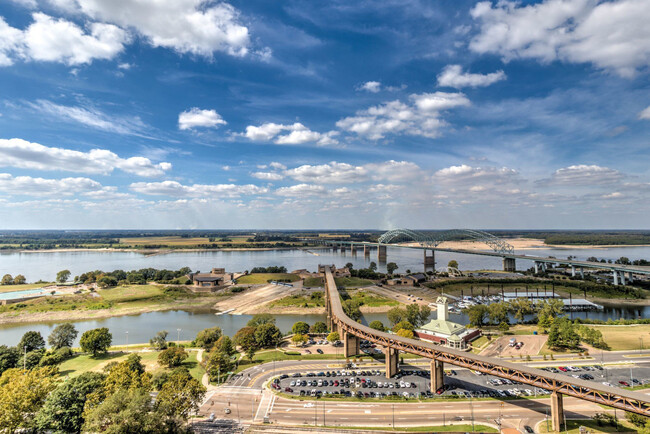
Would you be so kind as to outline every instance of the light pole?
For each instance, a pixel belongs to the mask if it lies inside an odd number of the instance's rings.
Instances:
[[[472,431],[475,431],[474,420],[473,406],[471,397],[470,395],[469,400],[470,408],[472,424]]]
[[[639,337],[640,345],[639,353],[641,354],[643,349],[643,338],[641,337]]]
[[[129,330],[125,331],[126,339],[126,347],[128,347],[128,337],[129,331],[127,331]]]
[[[394,404],[392,404],[392,425],[393,431],[395,427],[394,412]]]
[[[24,348],[24,352],[23,363],[24,361],[23,366],[24,364],[23,369],[26,370],[26,356],[27,350],[26,352],[27,347],[25,344]]]
[[[181,328],[177,328],[177,346],[180,342],[180,334]]]

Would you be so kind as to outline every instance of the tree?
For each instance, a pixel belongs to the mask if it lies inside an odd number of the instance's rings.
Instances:
[[[327,326],[324,322],[320,321],[314,323],[314,325],[310,328],[310,332],[316,334],[322,334],[327,332],[328,331]]]
[[[349,317],[356,321],[360,319],[361,317],[360,305],[362,305],[358,299],[351,299],[343,301],[342,306],[345,314]]]
[[[174,370],[174,372],[163,385],[159,393],[156,398],[156,409],[167,416],[178,417],[186,421],[193,412],[198,412],[199,407],[204,398],[207,389],[198,381],[192,377],[188,370]]]
[[[253,362],[252,361],[257,351],[257,348],[255,347],[250,347],[245,350],[246,357],[248,358],[249,362]]]
[[[404,320],[397,324],[393,327],[393,331],[396,333],[401,330],[405,329],[406,330],[412,331],[415,329],[414,328],[413,324],[408,321]]]
[[[3,285],[11,285],[15,282],[14,281],[13,277],[9,274],[5,274],[2,278],[1,283]]]
[[[63,283],[67,282],[70,277],[71,273],[69,270],[62,270],[58,272],[56,276],[56,281],[59,283]]]
[[[0,375],[8,369],[16,367],[19,359],[20,359],[20,351],[15,347],[9,347],[5,345],[0,345]]]
[[[400,329],[396,334],[399,336],[407,338],[413,338],[414,336],[414,332],[410,330],[406,329]]]
[[[40,333],[35,331],[27,331],[22,337],[17,347],[23,352],[30,352],[36,350],[44,349],[45,345],[45,341]]]
[[[403,309],[399,307],[392,307],[387,313],[387,317],[391,324],[394,325],[400,322],[404,319],[406,318],[406,311]]]
[[[161,331],[159,331],[154,337],[150,339],[150,345],[156,350],[162,350],[166,349],[168,344],[167,343],[166,339],[169,333],[165,330]]]
[[[353,268],[353,263],[349,262],[345,264],[345,268],[347,268],[351,271]]]
[[[431,311],[429,307],[426,305],[419,306],[418,304],[411,304],[407,305],[405,313],[406,320],[412,324],[417,327],[427,322],[429,316]]]
[[[481,304],[471,306],[467,309],[467,313],[469,318],[469,322],[471,326],[480,328],[484,326],[486,323],[489,312],[488,306]]]
[[[51,393],[48,396],[43,406],[37,414],[35,420],[35,425],[39,432],[46,431],[57,433],[80,433],[84,422],[83,412],[87,397],[102,386],[105,376],[96,372],[85,372],[78,376],[70,379],[58,387]]]
[[[213,350],[224,352],[225,354],[232,355],[236,353],[232,340],[228,336],[224,335],[225,336],[220,337],[218,341],[214,345],[212,349]]]
[[[552,319],[562,315],[564,311],[564,304],[562,300],[558,299],[549,299],[540,301],[537,305],[538,315],[545,315]]]
[[[376,271],[377,269],[377,264],[373,261],[371,262],[370,263],[368,268],[372,271]]]
[[[385,327],[382,322],[378,320],[373,320],[369,325],[370,328],[383,332],[385,331]]]
[[[257,348],[257,343],[255,335],[256,328],[247,326],[242,328],[235,334],[234,339],[235,344],[241,347],[244,352],[246,352],[251,348]]]
[[[18,428],[30,429],[34,424],[34,415],[42,406],[50,392],[56,388],[58,377],[58,369],[54,367],[44,367],[31,370],[15,369],[10,369],[4,372],[0,378],[0,426],[4,432],[14,433]]]
[[[54,349],[58,349],[64,347],[72,347],[73,344],[78,334],[78,332],[72,323],[63,323],[54,328],[48,337],[48,342],[50,346]]]
[[[166,349],[160,352],[158,356],[158,361],[160,364],[171,368],[179,366],[189,357],[187,353],[182,347],[178,347],[174,346]]]
[[[533,312],[533,305],[530,299],[523,298],[518,298],[510,301],[510,308],[514,313],[514,317],[520,322],[524,320],[525,315],[529,314]]]
[[[82,351],[91,353],[94,358],[101,353],[106,353],[112,342],[112,335],[106,327],[85,331],[80,340],[80,344]]]
[[[399,268],[397,264],[393,262],[389,262],[386,266],[387,272],[391,276],[394,272],[396,270]]]
[[[328,334],[327,339],[330,342],[335,342],[340,340],[340,336],[338,332],[332,332]]]
[[[24,284],[26,283],[26,279],[24,275],[20,274],[13,279],[13,283],[17,285],[20,284]]]
[[[538,316],[538,328],[541,333],[547,333],[553,322],[553,318],[552,318],[546,314],[539,313]]]
[[[215,382],[224,377],[224,375],[233,369],[234,364],[229,355],[218,351],[210,352],[210,355],[206,364],[206,371],[208,374],[211,382]]]
[[[304,335],[309,333],[309,329],[310,329],[309,325],[305,322],[299,321],[294,324],[292,328],[292,332],[295,334],[299,334]]]
[[[307,337],[303,334],[294,334],[291,339],[293,343],[297,346],[301,346],[305,344],[307,341]]]
[[[499,302],[497,303],[493,303],[488,306],[489,316],[492,323],[495,324],[508,323],[508,303],[504,302]]]
[[[145,372],[144,367],[140,362],[140,357],[136,355],[138,357],[129,359],[118,363],[110,369],[105,379],[102,390],[91,399],[91,402],[97,403],[101,401],[100,397],[110,395],[121,389],[138,389],[151,390],[151,374]]]
[[[42,359],[45,354],[44,348],[39,350],[35,350],[25,353],[21,359],[18,363],[19,368],[24,366],[26,369],[31,369],[39,365]]]
[[[275,319],[271,314],[265,314],[267,313],[263,314],[256,314],[248,321],[247,326],[257,327],[263,324],[275,324],[276,320]]]
[[[213,327],[202,330],[198,333],[193,343],[196,347],[197,346],[201,347],[208,351],[218,340],[222,335],[222,330],[218,327]]]
[[[281,342],[282,335],[279,329],[272,323],[265,323],[255,328],[255,340],[258,348],[265,348],[277,346]]]
[[[448,263],[448,268],[451,268],[458,269],[459,265],[457,261],[452,259]]]

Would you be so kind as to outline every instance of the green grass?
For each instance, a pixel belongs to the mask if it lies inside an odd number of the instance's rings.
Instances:
[[[303,286],[306,287],[324,287],[324,283],[322,278],[318,277],[309,277],[304,280]]]
[[[374,284],[374,282],[370,280],[356,277],[339,277],[335,278],[335,282],[338,287],[353,288],[369,286]]]
[[[374,307],[389,306],[397,306],[401,304],[398,301],[387,298],[376,294],[371,292],[367,292],[363,290],[348,290],[347,292],[351,299],[360,301],[362,304],[362,306]]]
[[[499,430],[489,426],[478,424],[474,424],[474,431],[472,431],[472,424],[459,424],[457,425],[429,426],[417,427],[397,427],[394,429],[391,427],[360,427],[354,426],[354,428],[359,430],[380,431],[389,431],[412,432],[476,432],[495,433]],[[340,429],[341,427],[337,426],[328,427],[326,428]]]
[[[270,305],[270,307],[302,307],[306,308],[321,307],[325,306],[322,292],[307,293],[306,291],[301,291],[300,293],[284,297],[274,301]]]
[[[0,285],[0,293],[25,290],[35,289],[50,285],[52,283],[39,283],[37,284],[30,284],[8,285]]]
[[[594,420],[567,420],[567,427],[561,431],[570,434],[579,434],[579,428],[582,426],[586,427],[591,433],[612,433],[616,432],[623,433],[636,433],[638,429],[626,421],[619,421],[618,427],[610,426],[599,426]],[[543,422],[539,425],[539,431],[542,433],[554,432],[552,429],[550,419],[549,420],[548,425],[551,429],[547,429],[547,423]]]
[[[237,284],[266,284],[270,280],[288,280],[292,282],[295,281],[300,280],[300,277],[297,275],[289,273],[255,273],[253,274],[246,275],[237,279]]]
[[[640,348],[642,341],[644,349],[650,348],[650,325],[642,325],[613,326],[605,325],[590,325],[588,326],[600,331],[603,335],[605,342],[609,345],[612,350],[636,350]]]

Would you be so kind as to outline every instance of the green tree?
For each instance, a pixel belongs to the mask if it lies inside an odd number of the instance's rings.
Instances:
[[[14,284],[14,280],[12,276],[10,274],[6,274],[2,277],[1,284],[4,285],[10,285]]]
[[[521,323],[524,319],[525,315],[529,314],[533,312],[533,304],[530,299],[524,298],[518,298],[509,302],[511,311],[515,312],[514,313],[514,317]]]
[[[241,347],[244,352],[246,352],[251,348],[257,349],[257,342],[255,336],[256,327],[252,327],[246,326],[241,329],[235,334],[234,339],[235,344]]]
[[[352,319],[356,321],[361,318],[361,313],[360,308],[361,302],[357,299],[351,299],[343,301],[342,306],[345,314]]]
[[[48,343],[52,348],[57,349],[64,347],[72,347],[73,344],[78,334],[78,332],[72,323],[64,323],[55,327],[48,337]]]
[[[537,317],[538,317],[538,328],[541,333],[547,333],[553,322],[553,318],[544,313],[539,313]]]
[[[24,284],[26,283],[26,279],[24,275],[20,274],[13,279],[13,283],[17,285],[20,284]]]
[[[163,385],[159,393],[156,398],[156,406],[157,410],[168,416],[175,417],[179,417],[184,421],[188,420],[191,414],[198,411],[200,404],[203,400],[207,389],[198,381],[192,377],[188,370],[179,370],[174,371],[167,381]]]
[[[20,359],[20,351],[15,347],[9,347],[5,345],[0,345],[0,375],[8,369],[17,367],[18,360]]]
[[[537,303],[538,315],[545,315],[552,319],[558,317],[562,315],[564,311],[564,304],[562,300],[558,299],[546,299],[548,300],[543,300]]]
[[[205,350],[209,350],[218,340],[222,335],[222,330],[218,327],[211,327],[203,330],[198,333],[195,339],[193,345],[204,348]]]
[[[304,345],[307,341],[308,340],[306,335],[300,334],[294,334],[291,339],[291,340],[296,346],[300,346]]]
[[[375,320],[370,323],[369,322],[369,327],[376,330],[383,332],[386,330],[384,325],[381,321],[377,320]]]
[[[245,350],[246,357],[248,358],[249,362],[253,362],[252,361],[257,351],[257,348],[253,346],[254,347],[250,347]]]
[[[154,337],[150,339],[150,345],[156,350],[162,350],[166,349],[168,345],[166,339],[169,333],[165,330],[162,331],[159,331]]]
[[[389,262],[386,266],[387,272],[390,276],[391,275],[399,268],[397,264],[393,262]]]
[[[128,389],[134,390],[138,389],[151,390],[151,374],[145,372],[144,367],[141,363],[139,358],[128,359],[115,365],[110,370],[104,381],[102,391],[92,398],[100,398],[102,395],[107,396],[112,394],[121,389],[127,390]],[[92,399],[96,403],[102,399]]]
[[[248,321],[247,326],[255,327],[259,326],[263,324],[275,324],[276,321],[274,317],[270,314],[269,314],[263,313],[265,314],[256,314]]]
[[[504,302],[500,302],[496,303],[491,303],[488,307],[490,321],[494,324],[508,323],[508,303]]]
[[[345,268],[347,268],[351,271],[353,268],[353,263],[349,262],[345,264]]]
[[[59,283],[63,283],[67,282],[70,277],[71,273],[69,270],[62,270],[58,272],[56,276],[56,281]]]
[[[482,328],[486,323],[489,314],[489,310],[488,306],[481,304],[470,306],[467,310],[470,326]]]
[[[448,268],[451,268],[458,269],[459,265],[457,261],[452,259],[448,263]]]
[[[376,271],[377,269],[377,264],[373,261],[371,262],[370,263],[368,268],[372,271]]]
[[[327,339],[330,342],[335,342],[340,340],[340,336],[338,332],[332,332],[328,334]]]
[[[418,327],[423,324],[426,323],[431,312],[430,308],[426,305],[411,304],[406,306],[406,320],[412,324],[416,327]]]
[[[106,327],[89,330],[83,333],[80,340],[80,344],[82,351],[91,353],[95,357],[101,353],[106,353],[112,342],[112,335]]]
[[[219,379],[223,379],[225,374],[226,374],[234,368],[234,364],[230,356],[224,353],[217,351],[215,351],[210,353],[208,360],[206,364],[206,371],[208,374],[211,382],[215,382],[219,380]]]
[[[225,354],[232,355],[236,353],[232,340],[228,336],[224,335],[225,336],[220,337],[213,347],[213,350],[224,352]]]
[[[387,313],[387,317],[391,324],[394,325],[400,322],[404,319],[406,318],[406,311],[403,309],[399,307],[392,307]]]
[[[27,331],[22,337],[17,347],[23,352],[31,352],[31,351],[44,349],[45,345],[45,341],[40,333],[35,331]]]
[[[28,429],[34,428],[34,415],[43,405],[48,395],[56,388],[58,380],[58,369],[54,367],[44,367],[31,370],[13,369],[6,370],[0,378],[0,427],[4,432],[13,433],[19,428]]]
[[[293,324],[292,331],[295,334],[299,334],[304,335],[309,333],[309,329],[310,329],[309,325],[305,322],[300,321]]]
[[[142,357],[135,353],[131,353],[124,362],[130,371],[134,372],[140,375],[145,374],[145,367],[142,363]]]
[[[255,338],[258,348],[267,348],[276,346],[281,342],[282,335],[279,329],[272,323],[265,323],[255,328]]]
[[[28,368],[26,369],[31,369],[39,365],[42,359],[45,354],[44,348],[39,350],[35,350],[28,352],[22,356],[18,363],[18,366]]]
[[[58,387],[51,393],[47,397],[43,406],[37,414],[35,420],[35,425],[39,432],[46,431],[58,434],[71,433],[80,433],[84,422],[83,413],[84,407],[88,396],[102,386],[105,376],[96,372],[85,372],[80,375],[70,379]]]
[[[310,328],[310,332],[316,334],[322,334],[327,332],[328,331],[327,326],[324,322],[320,321],[314,323],[312,327]]]
[[[413,338],[414,336],[414,332],[410,330],[406,329],[400,329],[396,334],[399,336],[407,338]]]
[[[160,364],[171,368],[179,366],[188,358],[188,353],[181,347],[174,346],[166,349],[160,352],[158,356],[158,361]]]
[[[415,330],[413,324],[406,320],[403,320],[397,324],[393,327],[393,331],[396,333],[400,330],[404,329],[407,330],[411,331]]]

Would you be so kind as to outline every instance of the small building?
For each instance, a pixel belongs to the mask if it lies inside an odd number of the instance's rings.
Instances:
[[[417,274],[402,276],[387,280],[387,284],[390,286],[415,286],[415,285],[426,281],[426,275],[419,273]]]
[[[423,340],[432,342],[452,348],[461,349],[467,349],[469,342],[481,335],[481,331],[477,329],[470,329],[460,324],[448,320],[448,307],[447,298],[441,296],[436,300],[437,318],[422,326],[414,331],[415,336]]]
[[[191,273],[186,276],[191,280],[193,285],[197,287],[208,287],[213,288],[217,287],[222,286],[228,283],[231,283],[233,278],[232,273],[226,273],[225,268],[214,268],[208,273],[201,273],[199,270],[195,273]]]
[[[351,274],[349,268],[345,267],[341,268],[338,268],[333,271],[333,276],[336,277],[351,277]]]

